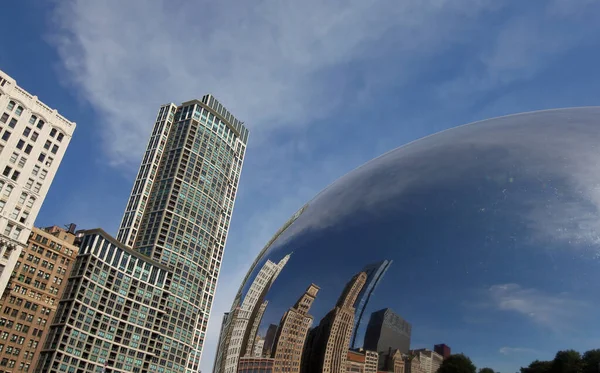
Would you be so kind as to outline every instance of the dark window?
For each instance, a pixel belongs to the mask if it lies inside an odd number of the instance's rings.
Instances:
[[[50,133],[50,136],[53,137],[56,135],[57,131],[57,130],[53,128]]]
[[[20,176],[20,172],[18,171],[14,171],[14,172],[11,178],[12,180],[17,181],[19,176]]]
[[[6,113],[5,113],[0,117],[0,121],[3,123],[6,123],[7,119],[8,121],[9,115]]]
[[[17,119],[14,118],[13,117],[9,123],[9,127],[12,128],[14,128],[15,127],[17,123]]]
[[[31,140],[35,142],[37,139],[39,135],[38,133],[34,131],[32,135],[31,136]]]
[[[6,166],[3,172],[3,175],[7,177],[8,177],[11,171],[12,171],[11,167],[7,166]]]
[[[45,123],[44,121],[40,120],[39,120],[36,127],[39,129],[42,129]]]
[[[23,147],[25,144],[24,140],[19,140],[19,141],[16,147],[19,149],[23,149]]]
[[[31,132],[31,128],[30,127],[26,127],[23,133],[23,137],[24,136],[28,137]]]
[[[44,145],[44,149],[49,149],[52,143],[48,140],[47,140]]]
[[[7,141],[10,137],[11,133],[7,131],[6,130],[2,136],[2,140]]]
[[[38,161],[43,162],[46,156],[46,154],[44,153],[40,153],[39,158],[38,156]]]
[[[57,152],[59,147],[57,146],[59,145],[53,145],[51,152],[54,154],[58,153]]]
[[[57,137],[57,139],[60,143],[61,142],[64,136],[62,133],[59,133]]]
[[[26,147],[25,152],[26,154],[30,154],[30,153],[32,149],[32,145],[28,144]]]

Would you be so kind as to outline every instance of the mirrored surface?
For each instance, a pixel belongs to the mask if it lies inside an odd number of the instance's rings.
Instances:
[[[488,366],[496,371],[513,372],[535,360],[552,360],[557,351],[571,348],[582,352],[599,346],[600,290],[600,214],[600,108],[580,108],[521,114],[471,124],[430,136],[387,153],[339,179],[303,207],[276,233],[252,266],[228,315],[211,315],[223,319],[214,372],[375,372],[434,373],[448,355],[460,352],[470,357],[478,368]]]

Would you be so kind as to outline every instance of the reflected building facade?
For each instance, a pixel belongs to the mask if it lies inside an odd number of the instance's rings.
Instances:
[[[274,373],[281,373],[286,372],[295,373],[299,373],[301,368],[301,361],[305,342],[309,327],[312,325],[313,317],[307,313],[312,305],[319,290],[318,286],[311,284],[302,296],[298,300],[295,305],[286,312],[282,318],[273,345],[273,350],[272,357],[275,359],[273,369]]]
[[[349,349],[351,337],[354,325],[354,316],[355,310],[354,305],[359,294],[366,282],[367,276],[366,272],[360,272],[353,277],[346,285],[335,306],[321,321],[318,326],[311,331],[306,344],[303,359],[303,372],[321,372],[326,373],[343,372],[346,368],[347,354]]]
[[[266,332],[263,350],[263,356],[271,356],[273,343],[275,339],[276,333],[277,335],[278,325],[276,324],[270,324]]]
[[[372,313],[366,330],[364,341],[364,348],[380,352],[389,350],[390,348],[394,350],[398,349],[403,353],[408,353],[410,346],[411,331],[412,326],[400,316],[388,308]]]
[[[445,344],[436,344],[434,347],[434,351],[438,354],[442,356],[444,359],[448,358],[451,354],[451,348]]]
[[[288,254],[277,263],[268,261],[264,264],[248,290],[242,302],[238,312],[234,316],[232,327],[232,334],[224,364],[224,369],[225,373],[235,373],[238,368],[238,362],[247,345],[255,336],[250,335],[251,327],[259,314],[262,318],[262,313],[259,313],[260,305],[257,309],[257,304],[263,304],[265,296],[271,286],[289,260],[291,254]]]
[[[367,281],[357,300],[355,320],[355,325],[351,346],[354,348],[356,347],[358,332],[360,329],[362,319],[370,298],[373,293],[393,261],[383,260],[383,261],[372,264],[366,266],[363,270],[367,275]]]

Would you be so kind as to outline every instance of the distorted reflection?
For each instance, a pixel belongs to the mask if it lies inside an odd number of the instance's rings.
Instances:
[[[513,372],[537,359],[551,361],[558,350],[570,348],[582,351],[600,346],[597,335],[599,302],[600,204],[600,109],[586,108],[538,112],[500,118],[464,126],[426,138],[385,154],[338,180],[295,214],[262,250],[242,284],[230,312],[223,316],[214,373],[349,372],[436,373],[453,352],[465,353],[479,367],[490,366],[494,371]]]

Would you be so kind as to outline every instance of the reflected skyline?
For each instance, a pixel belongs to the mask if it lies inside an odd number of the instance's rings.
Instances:
[[[378,369],[425,369],[446,351],[433,346],[446,343],[456,353],[464,352],[480,366],[490,366],[501,372],[512,372],[538,358],[548,358],[565,345],[582,350],[595,347],[594,326],[600,326],[593,310],[600,306],[598,288],[590,285],[600,283],[598,234],[600,201],[596,192],[600,187],[599,143],[598,107],[529,113],[495,119],[456,128],[415,142],[377,158],[336,181],[297,212],[261,251],[241,287],[230,313],[233,320],[264,265],[292,255],[253,308],[267,301],[256,328],[249,326],[243,330],[249,341],[265,341],[279,326],[284,316],[312,283],[320,288],[308,312],[314,320],[303,351],[317,343],[327,346],[324,330],[336,325],[350,333],[347,345],[343,337],[327,353],[335,350],[340,362],[328,362],[330,369],[359,364],[357,360],[369,360],[364,338],[372,313],[389,308],[410,325],[410,346],[392,346],[378,355]],[[350,280],[363,270],[365,281],[352,304],[352,325],[334,322],[338,303]],[[263,342],[262,356],[247,357],[273,362],[273,348]],[[367,275],[368,268],[381,268],[379,277]]]

